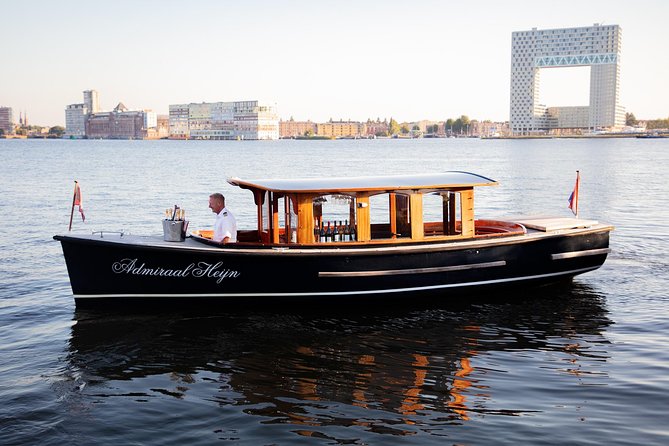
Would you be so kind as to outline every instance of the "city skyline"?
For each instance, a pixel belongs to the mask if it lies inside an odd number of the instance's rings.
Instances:
[[[4,21],[0,36],[5,43],[3,68],[0,72],[0,104],[27,113],[31,124],[64,125],[66,105],[77,101],[84,89],[99,90],[101,110],[110,110],[121,101],[131,109],[148,109],[167,115],[169,104],[194,102],[233,101],[251,97],[276,104],[281,119],[324,121],[331,119],[363,120],[392,117],[399,121],[444,120],[465,114],[480,120],[505,121],[509,119],[511,32],[522,30],[586,26],[596,23],[621,25],[623,37],[620,104],[641,119],[666,118],[669,94],[663,82],[669,75],[669,61],[662,56],[669,31],[663,24],[669,16],[669,3],[648,0],[635,3],[612,1],[535,3],[523,0],[500,4],[489,1],[478,2],[474,11],[460,8],[458,3],[419,1],[408,7],[402,2],[348,2],[317,4],[300,1],[285,5],[261,1],[238,3],[199,1],[185,3],[174,1],[133,3],[122,1],[110,11],[104,5],[75,1],[58,4],[40,1],[14,2],[3,5]],[[547,71],[542,77],[541,100],[550,106],[587,105],[589,72],[583,67]]]

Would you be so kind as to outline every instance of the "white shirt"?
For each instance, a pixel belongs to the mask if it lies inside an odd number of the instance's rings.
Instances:
[[[229,237],[229,242],[237,242],[237,226],[236,221],[232,213],[225,208],[223,208],[217,215],[214,226],[214,233],[213,240],[220,243],[225,237]]]

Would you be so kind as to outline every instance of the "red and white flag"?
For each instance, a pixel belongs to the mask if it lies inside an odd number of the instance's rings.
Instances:
[[[84,211],[82,205],[82,199],[80,187],[78,182],[75,181],[75,186],[74,199],[73,206],[77,206],[82,218],[82,221],[85,221],[85,216]]]
[[[571,209],[575,216],[578,216],[578,198],[580,182],[580,173],[581,172],[577,171],[576,183],[572,192],[569,198],[569,208]]]

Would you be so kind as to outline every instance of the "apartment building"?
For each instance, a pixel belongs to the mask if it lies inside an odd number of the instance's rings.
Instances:
[[[548,112],[548,107],[540,102],[539,85],[541,69],[585,66],[590,67],[590,94],[587,127],[593,130],[600,129],[608,129],[625,126],[625,109],[619,105],[621,30],[618,25],[606,25],[594,24],[593,26],[572,28],[520,31],[512,32],[510,115],[510,126],[514,134],[531,134],[552,129],[558,123]],[[573,117],[583,112],[579,110],[564,111]]]
[[[360,137],[366,135],[366,124],[360,122],[350,121],[332,121],[325,123],[317,124],[317,135],[334,138],[347,137]]]
[[[86,137],[86,121],[90,113],[96,113],[100,111],[99,102],[99,96],[97,90],[87,90],[83,92],[84,103],[68,104],[65,109],[66,119],[64,138],[77,139]]]
[[[14,133],[13,110],[11,107],[0,107],[0,128],[6,136],[8,134]]]
[[[70,104],[66,106],[65,115],[66,113],[66,128],[64,137],[74,139],[84,138],[85,136],[86,119],[88,115],[88,111],[83,103],[79,103],[75,104]]]
[[[227,102],[175,104],[169,106],[169,119],[170,139],[210,139],[219,140],[242,139],[254,140],[279,139],[279,120],[274,106],[260,103],[257,99],[250,101],[241,101]]]
[[[317,124],[309,120],[307,121],[295,121],[291,119],[287,121],[279,121],[279,132],[280,138],[292,138],[304,136],[309,134],[314,135],[317,133]]]

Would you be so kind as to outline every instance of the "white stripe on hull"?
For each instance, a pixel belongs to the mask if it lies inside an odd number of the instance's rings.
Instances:
[[[551,257],[552,260],[558,260],[589,256],[607,254],[611,252],[611,248],[601,248],[599,249],[595,249],[578,251],[574,251],[562,253],[552,254]]]
[[[419,268],[371,271],[349,271],[319,272],[319,277],[359,277],[382,276],[412,274],[418,274],[442,272],[459,271],[473,269],[505,266],[507,261],[495,261],[493,262],[488,262],[440,267]]]

